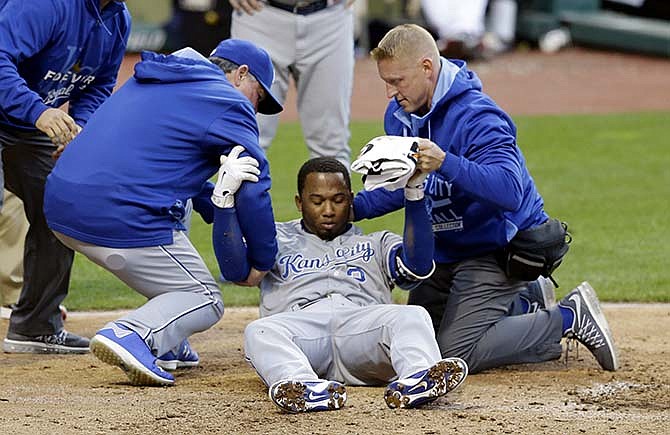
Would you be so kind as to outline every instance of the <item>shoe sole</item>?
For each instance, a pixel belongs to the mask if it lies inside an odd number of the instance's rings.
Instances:
[[[327,389],[329,396],[315,404],[305,400],[306,385],[298,381],[286,381],[273,385],[270,389],[268,393],[271,400],[279,409],[289,413],[295,413],[334,410],[344,407],[346,400],[346,389],[344,385],[332,382]],[[322,402],[327,401],[325,405]]]
[[[96,335],[91,339],[90,346],[91,351],[98,359],[107,364],[120,367],[125,373],[133,385],[161,386],[165,386],[174,384],[174,380],[162,378],[155,374],[138,361],[133,355],[120,345],[109,339],[100,335]]]
[[[619,366],[618,353],[617,349],[614,344],[611,332],[607,321],[602,312],[600,302],[593,288],[586,282],[584,282],[578,286],[578,291],[593,317],[596,324],[601,330],[608,347],[611,351],[613,366],[613,368],[607,368],[603,367],[605,370],[614,371],[618,370]]]
[[[181,361],[169,360],[169,361],[157,359],[156,364],[157,365],[165,370],[172,371],[179,369],[184,369],[196,367],[199,365],[199,361],[191,361],[187,362],[185,361]]]
[[[80,347],[71,347],[67,346],[43,343],[26,341],[14,340],[5,338],[3,342],[3,351],[6,353],[20,353],[43,354],[85,354],[89,352],[89,347],[84,348]]]
[[[541,292],[544,306],[545,310],[549,308],[556,304],[555,289],[553,283],[544,281],[544,282],[540,283]]]
[[[398,408],[415,408],[430,402],[460,387],[467,376],[468,372],[468,367],[464,360],[455,357],[451,357],[440,361],[430,368],[425,376],[436,385],[432,388],[416,395],[407,394],[424,380],[413,386],[409,387],[401,383],[397,383],[391,387],[387,388],[384,399],[388,407],[393,409]],[[444,381],[445,375],[450,375],[446,383]]]
[[[463,383],[468,375],[469,371],[468,365],[463,359],[455,357],[451,357],[443,360],[441,362],[446,364],[448,367],[447,371],[450,372],[450,375],[447,387],[447,392],[453,391],[460,387]]]

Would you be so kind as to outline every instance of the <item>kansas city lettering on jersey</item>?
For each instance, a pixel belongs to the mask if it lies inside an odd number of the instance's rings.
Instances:
[[[320,257],[307,257],[300,253],[291,254],[283,256],[278,260],[281,277],[286,278],[292,275],[299,276],[323,270],[332,269],[338,266],[357,260],[361,260],[367,263],[376,254],[370,241],[356,243],[354,246],[343,246],[338,248],[333,252],[334,256],[331,259],[331,254],[327,253]]]

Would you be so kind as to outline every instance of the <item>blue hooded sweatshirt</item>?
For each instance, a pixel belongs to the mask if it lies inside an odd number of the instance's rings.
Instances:
[[[253,106],[247,98],[232,86],[221,69],[204,58],[198,59],[144,52],[132,78],[112,95],[91,117],[87,126],[68,146],[57,162],[46,183],[44,209],[49,227],[83,242],[114,248],[131,248],[172,244],[173,229],[183,229],[180,220],[184,214],[184,200],[196,196],[207,182],[219,170],[221,154],[228,154],[237,143],[259,162],[260,175],[257,183],[243,183],[236,195],[237,213],[243,235],[248,245],[250,265],[260,270],[267,270],[272,266],[276,252],[275,228],[269,191],[271,185],[267,159],[258,144],[258,129]]]
[[[112,92],[123,56],[130,31],[130,15],[122,2],[111,2],[101,12],[99,0],[0,0],[0,128],[7,127],[24,131],[35,131],[35,122],[48,107],[57,108],[69,101],[69,112],[77,124],[83,127],[96,109]]]
[[[424,188],[430,202],[433,231],[436,238],[435,261],[449,263],[493,252],[507,244],[517,232],[540,224],[549,219],[543,209],[543,202],[525,165],[525,160],[516,142],[516,127],[511,119],[492,99],[482,92],[481,82],[475,73],[467,69],[465,61],[441,59],[441,69],[429,112],[423,116],[406,113],[395,100],[390,102],[385,114],[384,125],[387,135],[414,136],[431,139],[447,154],[440,169],[429,174]],[[382,189],[359,192],[354,202],[356,220],[378,216],[403,207],[403,189],[392,192]]]

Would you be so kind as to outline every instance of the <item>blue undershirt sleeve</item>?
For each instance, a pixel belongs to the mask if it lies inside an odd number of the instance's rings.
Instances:
[[[414,288],[423,280],[429,277],[434,269],[433,257],[434,253],[434,238],[430,219],[426,207],[426,198],[416,201],[405,201],[405,221],[403,241],[402,245],[398,245],[392,249],[390,261],[392,279],[399,287],[408,290]]]
[[[403,207],[404,203],[404,193],[403,189],[391,191],[381,188],[371,191],[362,191],[355,195],[353,204],[354,212],[354,221],[359,221],[363,219],[368,219],[381,216],[399,209]]]
[[[251,268],[247,256],[247,248],[244,242],[238,220],[235,208],[223,208],[214,207],[214,222],[212,236],[212,240],[215,254],[221,272],[224,278],[229,281],[234,282],[244,281],[248,276]]]
[[[404,264],[415,274],[419,276],[425,276],[431,273],[433,263],[432,263],[434,252],[434,237],[432,231],[431,221],[426,209],[426,197],[418,201],[405,200],[405,219],[403,243],[403,252],[401,258]]]

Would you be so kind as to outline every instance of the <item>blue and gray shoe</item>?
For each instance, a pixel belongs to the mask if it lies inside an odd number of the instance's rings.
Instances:
[[[394,381],[388,385],[384,395],[384,400],[389,408],[414,408],[433,401],[460,386],[468,375],[468,367],[465,361],[456,357],[450,357],[440,361],[428,369],[417,372],[405,378]]]
[[[149,347],[137,333],[117,323],[111,323],[110,325],[98,331],[91,340],[90,345],[91,352],[100,360],[108,364],[120,367],[126,373],[132,385],[144,385],[155,386],[172,385],[175,377],[156,365],[156,358],[152,353]]]
[[[291,413],[334,410],[343,407],[346,401],[346,392],[344,384],[334,381],[296,381],[287,380],[277,382],[270,387],[269,392],[269,396],[275,405],[284,411]]]
[[[564,338],[575,339],[590,351],[604,370],[616,371],[619,367],[618,353],[606,319],[603,313],[595,291],[588,282],[583,282],[562,299],[559,303],[559,307],[571,310],[573,314],[573,323],[564,333]]]
[[[171,371],[182,368],[189,368],[198,366],[199,362],[199,357],[196,351],[191,348],[187,339],[185,338],[177,348],[172,350],[157,358],[156,364],[163,369]]]

